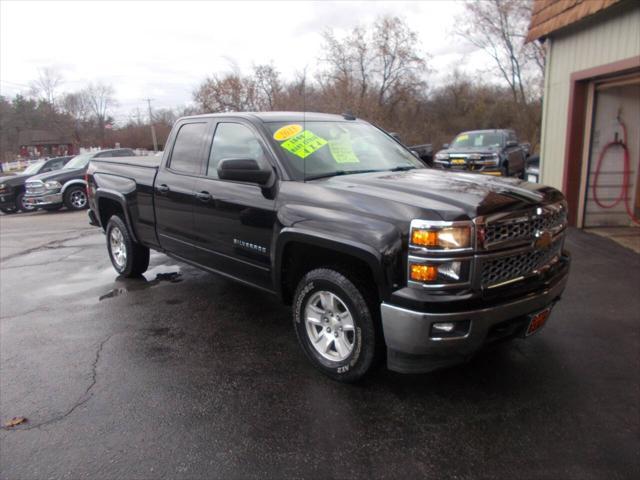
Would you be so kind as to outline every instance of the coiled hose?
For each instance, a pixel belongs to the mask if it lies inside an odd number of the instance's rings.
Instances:
[[[623,139],[618,141],[617,134],[615,139],[604,146],[600,153],[594,174],[594,178],[592,187],[594,200],[598,206],[604,209],[609,209],[614,207],[624,201],[626,212],[631,220],[640,226],[640,220],[634,214],[633,209],[630,204],[630,196],[631,192],[629,192],[631,167],[630,156],[629,150],[627,144],[627,131],[626,126],[619,116],[618,121],[622,128],[623,134]],[[608,150],[614,147],[619,147],[623,149],[623,157],[624,161],[623,170],[623,181],[619,196],[611,203],[604,203],[598,198],[597,191],[598,179],[603,160]]]

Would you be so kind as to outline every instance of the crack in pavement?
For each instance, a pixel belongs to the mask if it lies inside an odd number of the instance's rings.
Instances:
[[[62,244],[66,242],[79,239],[90,235],[91,234],[97,233],[95,229],[86,230],[79,234],[74,236],[56,240],[46,243],[42,245],[9,255],[0,259],[3,262],[22,256],[30,254],[35,252],[59,248],[73,248],[76,246],[70,246],[66,247]]]
[[[26,268],[40,266],[46,266],[54,263],[58,263],[63,261],[67,259],[71,256],[81,252],[83,248],[79,248],[76,246],[58,246],[57,249],[74,249],[74,251],[56,259],[45,262],[30,264],[24,264],[9,266],[2,266],[3,270],[7,270],[19,268]],[[3,258],[3,262],[7,261]]]
[[[61,421],[70,415],[79,407],[85,404],[93,396],[91,391],[97,382],[97,368],[104,345],[116,334],[111,334],[99,343],[94,360],[92,363],[91,376],[91,380],[88,386],[83,393],[69,409],[64,413],[39,423],[33,424],[26,424],[24,428],[16,427],[8,427],[2,426],[1,429],[9,431],[23,431],[35,429]]]

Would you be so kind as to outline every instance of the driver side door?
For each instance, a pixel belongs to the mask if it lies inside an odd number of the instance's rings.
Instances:
[[[271,168],[273,161],[259,133],[250,123],[235,119],[217,121],[204,174],[195,180],[194,227],[198,243],[199,257],[198,262],[212,269],[269,289],[271,288],[271,242],[275,221],[275,200],[259,185],[247,182],[224,180],[218,178],[217,168],[221,160],[231,158],[256,160],[260,165]]]

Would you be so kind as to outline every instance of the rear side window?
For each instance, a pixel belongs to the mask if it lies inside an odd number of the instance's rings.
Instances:
[[[260,142],[255,134],[247,126],[237,123],[219,123],[216,129],[210,153],[207,171],[207,177],[218,178],[217,169],[219,162],[223,159],[235,158],[236,159],[255,159],[260,165],[264,166],[266,161],[265,155]]]
[[[207,123],[190,123],[182,125],[178,133],[174,145],[169,165],[171,169],[185,173],[196,174],[200,173],[202,158],[201,154],[207,128]]]

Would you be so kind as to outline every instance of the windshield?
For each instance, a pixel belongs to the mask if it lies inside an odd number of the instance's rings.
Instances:
[[[309,179],[360,172],[398,170],[417,168],[425,168],[423,164],[407,150],[381,131],[369,124],[356,122],[324,122],[286,123],[268,123],[267,127],[280,150],[285,156],[289,169],[297,179]]]
[[[22,173],[26,175],[33,175],[37,173],[44,164],[44,160],[42,160],[34,163],[28,166]]]
[[[451,144],[450,148],[465,148],[488,147],[500,147],[502,144],[503,138],[501,133],[497,132],[473,132],[469,133],[464,133],[457,136]]]
[[[63,168],[66,169],[71,169],[84,168],[88,164],[89,160],[93,157],[94,153],[86,153],[84,154],[78,155],[71,159]]]

